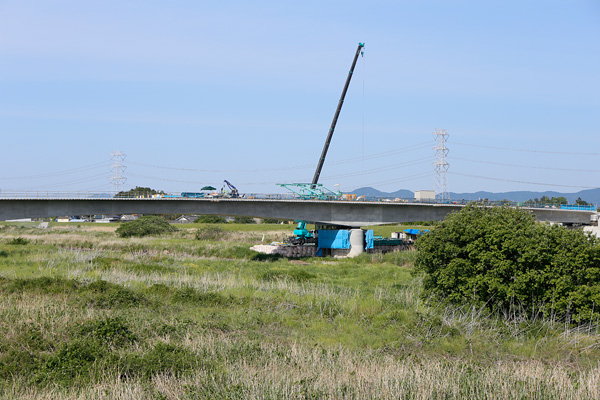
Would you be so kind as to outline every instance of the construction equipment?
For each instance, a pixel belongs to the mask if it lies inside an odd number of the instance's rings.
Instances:
[[[313,175],[312,185],[317,185],[320,175],[325,159],[337,122],[339,115],[341,111],[346,94],[348,88],[352,77],[353,73],[359,54],[363,54],[364,43],[359,43],[349,72],[335,113],[319,160],[314,176]]]
[[[278,184],[292,191],[302,199],[335,200],[339,200],[343,194],[339,191],[333,191],[318,183],[320,175],[328,150],[343,104],[354,70],[359,55],[363,53],[364,43],[359,43],[339,101],[320,157],[311,183],[302,183]],[[306,228],[306,221],[298,221],[298,225],[294,232],[294,236],[289,238],[288,242],[295,245],[302,245],[306,243],[317,243],[317,238],[313,232],[309,232]]]
[[[306,221],[297,220],[298,224],[296,228],[293,232],[294,236],[288,238],[288,243],[295,245],[303,245],[309,243],[316,243],[316,238],[313,232],[306,230]]]
[[[339,101],[320,157],[317,166],[316,170],[311,183],[301,183],[279,184],[279,186],[285,187],[297,194],[301,192],[309,195],[307,196],[301,195],[301,198],[307,199],[333,199],[330,193],[335,193],[338,199],[342,196],[341,192],[335,192],[323,187],[322,185],[319,186],[318,182],[321,172],[330,144],[343,104],[353,73],[359,55],[363,54],[364,43],[359,43]],[[291,188],[296,186],[296,190]]]
[[[229,197],[234,198],[238,198],[239,196],[240,198],[238,189],[236,187],[226,180],[224,180],[224,182],[227,186],[229,189]]]
[[[306,183],[293,183],[289,184],[277,184],[291,191],[297,195],[300,199],[309,200],[307,199],[324,200],[339,200],[342,195],[341,191],[335,191],[328,188],[321,184],[316,184],[314,185]]]

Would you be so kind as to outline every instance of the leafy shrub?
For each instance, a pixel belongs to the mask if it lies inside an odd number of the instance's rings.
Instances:
[[[81,289],[85,292],[87,292],[87,305],[104,308],[130,307],[137,306],[146,302],[145,298],[122,286],[104,281],[105,280],[98,280]]]
[[[221,227],[217,226],[205,226],[197,229],[196,234],[196,240],[216,240],[220,239],[224,237],[225,233]]]
[[[141,187],[137,186],[127,191],[122,191],[118,193],[113,197],[118,198],[128,198],[143,197],[147,197],[151,196],[155,194],[164,194],[163,190],[156,190],[149,187]]]
[[[124,223],[115,231],[121,237],[143,237],[149,235],[157,235],[177,231],[177,228],[169,224],[167,220],[161,217],[155,216],[145,216],[136,220]]]
[[[67,386],[71,386],[76,378],[80,376],[89,374],[96,360],[101,359],[105,354],[104,348],[91,341],[75,341],[64,343],[58,351],[50,356],[46,362],[42,367],[39,376],[40,383],[59,383]]]
[[[17,237],[7,242],[7,244],[12,245],[26,245],[30,243],[31,242],[27,239],[22,237]]]
[[[139,377],[148,379],[157,374],[161,374],[177,376],[201,367],[209,371],[215,369],[210,365],[205,363],[194,353],[182,347],[159,342],[154,348],[147,352],[142,354],[127,354],[126,356],[115,359],[114,363],[124,377]]]
[[[20,375],[27,374],[32,374],[36,373],[40,366],[41,360],[41,356],[39,351],[32,351],[19,348],[11,349],[5,352],[0,352],[0,379],[6,381]]]
[[[226,223],[226,219],[224,217],[211,215],[202,215],[197,218],[194,222],[197,223],[209,223],[213,224],[220,223]]]
[[[212,306],[227,304],[229,302],[227,298],[218,293],[212,292],[200,292],[195,289],[191,287],[185,287],[183,288],[175,289],[172,298],[173,300],[179,302],[184,302],[193,303],[197,305]]]
[[[133,334],[129,328],[120,317],[116,317],[112,318],[107,318],[99,320],[94,320],[88,321],[79,327],[78,334],[84,338],[95,340],[102,345],[109,345],[118,347],[133,343],[138,341],[137,337]]]
[[[506,313],[517,307],[529,315],[540,313],[547,315],[551,314],[575,321],[588,321],[599,316],[600,294],[600,251],[599,240],[589,236],[580,231],[536,222],[534,216],[527,211],[502,207],[489,208],[473,206],[467,206],[458,213],[449,215],[439,227],[421,238],[417,245],[416,272],[424,272],[424,294],[454,304],[472,303],[485,306],[494,311]]]
[[[268,218],[263,218],[262,223],[265,224],[276,224],[287,223],[291,221],[291,220],[282,219]]]
[[[255,222],[255,220],[253,218],[244,216],[237,216],[239,217],[234,217],[234,218],[233,222],[239,224],[254,224]]]
[[[12,280],[7,280],[5,290],[10,293],[27,292],[45,293],[49,294],[64,293],[71,293],[77,290],[79,285],[76,280],[71,280],[55,277],[54,278],[48,277],[41,277],[37,278],[19,278]]]
[[[0,253],[0,257],[8,257],[8,252],[5,250],[1,250]]]

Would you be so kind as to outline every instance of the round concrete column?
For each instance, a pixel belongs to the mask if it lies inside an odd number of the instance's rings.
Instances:
[[[350,229],[350,252],[348,253],[348,257],[355,257],[364,252],[364,231],[361,229]]]

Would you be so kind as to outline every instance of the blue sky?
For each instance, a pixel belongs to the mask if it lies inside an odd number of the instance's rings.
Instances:
[[[310,182],[358,42],[366,42],[365,56],[359,60],[321,177],[321,183],[347,191],[369,185],[383,191],[433,189],[434,129],[448,130],[448,189],[454,192],[527,190],[575,192],[600,185],[598,118],[600,107],[600,1],[314,1],[292,2],[104,1],[100,2],[0,0],[0,132],[2,139],[0,191],[56,191],[111,190],[110,152],[120,150],[126,154],[125,187],[147,186],[168,191],[194,191],[207,184],[219,187],[226,178],[244,193],[282,192],[274,183]]]

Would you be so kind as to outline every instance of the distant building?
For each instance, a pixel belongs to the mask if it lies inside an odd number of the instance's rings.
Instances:
[[[121,219],[119,215],[95,215],[94,218],[94,222],[97,223],[108,223],[117,222]]]
[[[199,217],[197,216],[193,216],[183,215],[172,222],[174,223],[192,223]]]
[[[425,202],[429,201],[433,201],[437,198],[436,197],[435,191],[431,190],[420,190],[414,192],[415,200],[418,201],[425,201]]]

